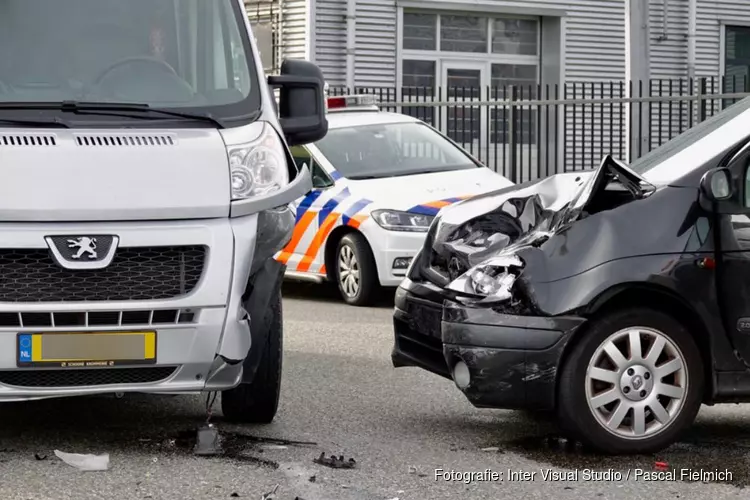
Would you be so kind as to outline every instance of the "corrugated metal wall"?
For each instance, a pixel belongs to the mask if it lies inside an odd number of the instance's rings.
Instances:
[[[330,86],[341,86],[346,84],[346,0],[315,0],[315,61],[321,69],[327,81]]]
[[[307,0],[244,0],[248,16],[255,32],[264,66],[267,71],[275,73],[279,71],[280,65],[284,58],[297,58],[304,59],[308,58],[307,48],[312,37],[307,15]]]
[[[570,0],[563,2],[552,0],[528,0],[523,2],[525,8],[546,8],[565,9],[568,13],[566,20],[566,80],[597,81],[624,78],[625,69],[624,20],[624,0]],[[356,85],[365,87],[396,86],[396,34],[397,8],[394,0],[358,0],[357,16]],[[343,85],[345,81],[346,49],[346,0],[316,0],[316,32],[317,40],[316,61],[322,68],[331,85]],[[425,8],[439,9],[441,0],[425,1]],[[496,5],[502,5],[503,1],[496,1]]]

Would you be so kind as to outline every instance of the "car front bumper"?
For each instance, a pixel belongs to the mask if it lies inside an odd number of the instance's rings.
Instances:
[[[372,247],[377,267],[380,285],[384,287],[397,287],[405,277],[410,262],[423,246],[426,233],[399,231],[389,231],[381,228],[373,222],[373,235],[366,235]]]
[[[416,366],[452,380],[475,407],[509,409],[552,409],[555,405],[556,377],[565,347],[572,335],[586,321],[579,317],[531,317],[502,314],[488,308],[468,307],[454,302],[442,300],[438,289],[429,285],[417,284],[406,279],[397,292],[394,319],[395,340],[392,357],[394,367]]]
[[[161,300],[142,300],[70,302],[0,302],[0,318],[22,317],[19,325],[0,324],[0,402],[103,393],[134,392],[173,394],[226,390],[235,387],[253,373],[259,360],[254,351],[265,343],[264,332],[251,330],[250,315],[266,309],[270,286],[279,286],[285,268],[272,259],[273,253],[291,237],[294,218],[288,207],[235,218],[167,222],[159,221],[110,223],[52,224],[0,224],[0,249],[46,249],[44,237],[48,235],[114,234],[119,236],[119,247],[203,246],[207,249],[202,276],[193,290],[176,298]],[[17,364],[18,333],[93,332],[130,331],[156,331],[156,364],[94,368],[19,368]],[[57,325],[54,318],[86,318],[85,322],[70,326]],[[104,313],[119,319],[93,325],[87,320]],[[166,311],[179,311],[177,316],[163,320]],[[123,318],[139,318],[125,324]],[[24,322],[23,318],[33,318],[35,323]]]

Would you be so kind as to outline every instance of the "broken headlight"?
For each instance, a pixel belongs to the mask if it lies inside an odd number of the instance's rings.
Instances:
[[[511,288],[524,264],[522,260],[516,255],[494,257],[486,260],[479,264],[474,266],[450,283],[447,288],[456,292],[483,297],[492,301],[499,301],[511,299]]]

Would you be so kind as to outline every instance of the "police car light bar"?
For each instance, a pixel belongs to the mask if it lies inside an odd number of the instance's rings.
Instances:
[[[364,107],[376,107],[376,101],[374,95],[351,95],[347,96],[327,97],[327,106],[329,110],[338,109]]]

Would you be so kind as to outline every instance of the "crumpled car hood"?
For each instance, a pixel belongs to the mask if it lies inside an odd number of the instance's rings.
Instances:
[[[611,179],[617,178],[622,186],[621,191],[630,191],[638,197],[653,188],[626,167],[608,156],[596,171],[565,173],[510,187],[478,196],[443,209],[429,231],[425,243],[425,248],[430,254],[422,269],[433,283],[444,287],[471,268],[484,262],[489,258],[511,253],[521,247],[540,245],[561,229],[575,222],[586,210],[590,203],[608,184]]]

